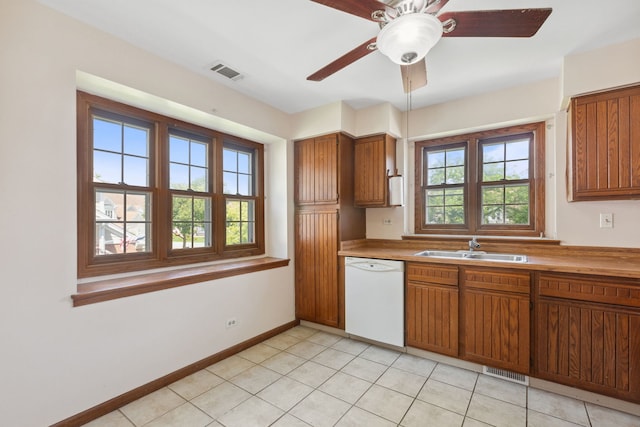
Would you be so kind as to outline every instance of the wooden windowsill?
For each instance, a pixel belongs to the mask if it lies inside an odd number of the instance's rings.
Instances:
[[[78,292],[71,296],[74,307],[106,301],[151,292],[212,280],[276,268],[287,266],[290,260],[270,257],[261,258],[211,265],[184,268],[168,271],[151,273],[122,278],[101,280],[88,283],[78,284]]]

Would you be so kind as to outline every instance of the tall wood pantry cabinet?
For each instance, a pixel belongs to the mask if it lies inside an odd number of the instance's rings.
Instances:
[[[354,142],[352,138],[340,133],[306,139],[294,142],[295,210],[295,301],[297,318],[344,329],[344,286],[337,253],[341,241],[365,238],[365,210],[354,207],[353,194],[353,182]]]

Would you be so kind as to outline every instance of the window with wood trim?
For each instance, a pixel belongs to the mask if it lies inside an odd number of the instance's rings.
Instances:
[[[419,234],[460,234],[538,236],[544,232],[544,122],[417,142],[415,143],[416,183],[415,232]]]
[[[263,188],[264,152],[262,144],[243,139],[82,92],[77,93],[78,152],[78,277],[85,277],[262,254],[264,250]]]

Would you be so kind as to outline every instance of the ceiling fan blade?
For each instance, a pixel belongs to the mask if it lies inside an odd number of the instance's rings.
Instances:
[[[385,10],[386,4],[376,0],[312,0],[312,1],[347,13],[361,17],[368,20],[373,20],[371,14],[377,10]]]
[[[307,80],[316,81],[320,81],[365,56],[374,51],[376,49],[369,49],[368,46],[376,41],[376,36],[375,38],[370,39],[344,55],[307,77]]]
[[[443,37],[530,37],[534,35],[542,25],[550,14],[552,10],[551,8],[540,8],[536,9],[496,10],[453,12],[447,12],[438,16],[446,30],[447,26],[446,20],[453,19],[455,22],[455,28],[449,33],[443,33]]]
[[[436,14],[447,4],[449,0],[436,0],[426,8],[425,12],[428,13],[432,14]]]
[[[427,85],[427,79],[426,62],[424,58],[422,60],[410,65],[400,65],[404,92],[408,93]]]

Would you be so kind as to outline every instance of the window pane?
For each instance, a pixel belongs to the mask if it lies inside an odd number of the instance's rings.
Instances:
[[[443,206],[444,204],[444,190],[429,190],[426,192],[427,196],[426,200],[427,206]]]
[[[506,144],[506,160],[512,160],[529,159],[529,139],[524,139],[522,140],[517,140],[510,142]]]
[[[512,180],[527,179],[529,178],[529,164],[528,160],[522,160],[520,161],[514,161],[506,162],[506,169],[505,173],[506,179]]]
[[[190,167],[191,175],[191,189],[195,191],[199,191],[203,192],[208,190],[207,187],[207,182],[208,182],[206,174],[208,169],[199,167]]]
[[[459,189],[447,189],[445,193],[445,204],[448,206],[464,206],[464,194],[463,189]]]
[[[209,191],[208,146],[206,143],[174,135],[170,135],[170,160],[169,164],[170,172],[170,189],[190,190],[204,192]]]
[[[445,209],[445,224],[464,224],[464,207],[460,206],[447,206]]]
[[[464,149],[455,149],[453,150],[447,150],[446,155],[446,166],[460,166],[464,165],[464,153],[465,155]]]
[[[505,178],[504,172],[505,174],[504,168],[505,164],[502,162],[497,163],[483,164],[483,182],[501,181]]]
[[[238,161],[237,156],[238,152],[234,150],[224,149],[223,152],[223,169],[227,171],[238,172],[238,167],[237,165]]]
[[[429,169],[436,168],[440,168],[445,166],[445,151],[432,151],[427,153],[427,166]]]
[[[170,162],[188,164],[189,162],[189,140],[187,139],[171,135],[169,138],[170,144]]]
[[[108,120],[94,117],[93,122],[93,149],[117,152],[121,152],[122,148],[122,124],[118,122]]]
[[[97,182],[119,184],[122,180],[122,158],[120,154],[94,150],[93,157],[93,181]]]
[[[521,185],[517,186],[505,186],[505,204],[529,204],[529,185]]]
[[[505,208],[505,224],[524,225],[529,225],[529,205],[507,205]]]
[[[187,190],[189,187],[189,167],[181,164],[171,163],[170,166],[170,188],[173,189]]]
[[[439,207],[426,207],[426,214],[427,212],[426,218],[427,224],[444,224],[444,220],[445,216],[444,213],[444,207]]]
[[[482,204],[487,205],[504,204],[504,186],[486,186],[482,188]]]
[[[231,245],[255,243],[255,202],[252,200],[247,200],[227,199],[226,206],[226,244]]]
[[[458,166],[452,167],[447,168],[447,175],[446,184],[461,184],[465,182],[465,170],[464,166]]]
[[[483,162],[485,163],[496,162],[500,162],[504,161],[504,152],[505,148],[503,143],[498,143],[494,144],[483,144]]]
[[[252,187],[253,176],[252,153],[225,147],[223,150],[223,190],[224,194],[249,196],[254,195],[254,190]]]
[[[223,192],[226,194],[230,194],[234,195],[238,194],[237,174],[228,172],[224,172],[223,177]]]
[[[428,180],[427,184],[430,185],[440,185],[444,183],[445,183],[445,170],[446,169],[443,168],[439,169],[429,169],[428,172]]]
[[[149,186],[149,129],[143,128],[118,121],[93,117],[93,181],[117,184],[123,183],[128,185]]]
[[[208,164],[207,159],[208,159],[207,152],[207,144],[202,143],[193,141],[191,143],[191,161],[190,163],[196,166],[207,167]]]
[[[151,193],[104,190],[96,190],[95,195],[96,204],[95,215],[96,233],[95,238],[96,246],[95,255],[104,255],[146,251],[151,250],[149,229],[151,225]]]
[[[211,198],[188,196],[174,196],[172,198],[172,249],[181,249],[201,247],[210,247],[212,243],[211,226]]]
[[[238,194],[246,196],[248,196],[252,194],[250,188],[249,175],[239,174],[238,177]]]
[[[129,125],[124,125],[124,153],[144,157],[148,157],[148,145],[149,133],[148,129],[138,127],[134,127]]]
[[[251,155],[248,153],[243,152],[239,152],[238,155],[238,172],[241,173],[248,174],[251,172],[250,168],[251,162]]]
[[[489,206],[483,206],[482,211],[482,224],[504,224],[504,205],[491,205]]]
[[[124,155],[124,171],[123,182],[128,185],[139,186],[149,186],[148,165],[148,158],[135,157]]]

